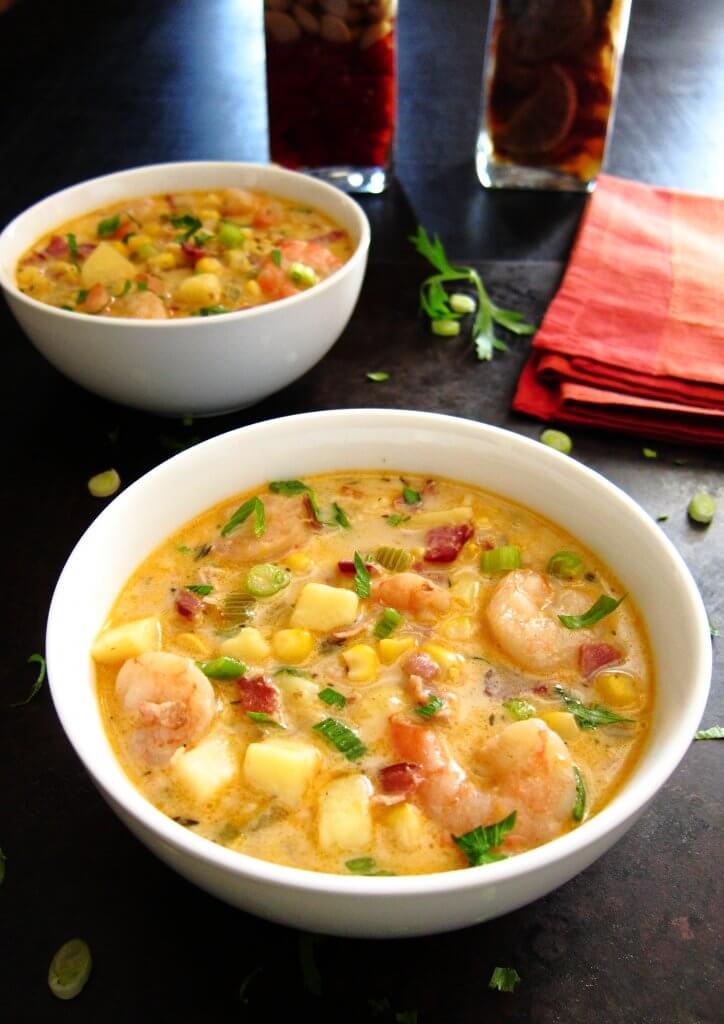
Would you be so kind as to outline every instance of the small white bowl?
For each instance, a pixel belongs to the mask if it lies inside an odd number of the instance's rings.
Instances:
[[[16,217],[0,235],[0,282],[13,315],[35,346],[61,372],[90,391],[123,404],[166,415],[211,415],[235,410],[254,403],[300,377],[328,351],[346,326],[357,300],[365,270],[370,237],[369,222],[360,207],[344,193],[316,179],[274,166],[224,162],[183,162],[125,170],[81,183],[47,197]],[[235,187],[268,192],[319,208],[349,232],[355,246],[352,257],[333,275],[301,294],[250,309],[213,317],[155,321],[85,315],[52,307],[22,293],[15,284],[17,259],[43,235],[71,219],[132,196],[216,188]]]
[[[699,593],[681,557],[654,522],[631,498],[593,471],[539,443],[496,428],[461,419],[424,413],[380,410],[348,410],[306,414],[252,425],[209,440],[160,465],[119,495],[85,533],[68,560],[55,591],[49,616],[46,651],[52,695],[65,732],[103,795],[126,824],[158,856],[190,880],[229,903],[266,918],[297,927],[343,935],[386,937],[435,933],[481,922],[539,898],[590,865],[632,825],[674,770],[690,744],[706,703],[711,673],[711,647],[707,617]],[[359,878],[313,872],[257,860],[216,845],[173,822],[145,800],[126,777],[107,740],[99,711],[89,649],[124,583],[140,562],[177,528],[213,504],[270,479],[297,477],[328,471],[364,468],[442,475],[493,490],[548,516],[593,549],[614,571],[638,605],[648,629],[655,663],[657,692],[650,737],[632,776],[603,810],[579,828],[543,846],[498,863],[437,874],[406,877]]]

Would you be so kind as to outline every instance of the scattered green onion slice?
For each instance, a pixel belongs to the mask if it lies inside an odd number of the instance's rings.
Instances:
[[[333,502],[332,505],[334,523],[346,529],[352,528],[350,522],[345,512],[337,502]]]
[[[515,810],[508,817],[490,826],[480,826],[460,836],[451,835],[453,840],[466,856],[471,867],[506,859],[506,855],[493,853],[494,848],[499,847],[505,835],[514,827],[517,815]]]
[[[579,699],[574,697],[561,685],[556,684],[553,689],[561,698],[566,708],[574,717],[580,729],[584,730],[596,728],[600,726],[616,724],[632,724],[634,720],[620,716],[603,705],[584,705]]]
[[[595,624],[613,612],[628,595],[624,594],[620,599],[615,599],[603,593],[597,600],[586,612],[580,615],[558,615],[559,619],[567,629],[577,629],[586,628]]]
[[[503,545],[489,550],[484,551],[481,558],[481,568],[484,573],[505,572],[519,569],[521,565],[521,554],[520,550],[517,546],[509,545]]]
[[[226,307],[220,304],[215,304],[199,308],[199,316],[206,317],[224,314],[230,312]]]
[[[458,321],[447,318],[440,318],[431,320],[431,329],[433,334],[440,337],[453,337],[460,334],[460,325]]]
[[[695,735],[695,740],[711,740],[724,739],[724,727],[720,726],[713,726],[706,729],[697,731]]]
[[[294,262],[290,264],[287,272],[290,279],[295,285],[305,288],[308,288],[318,283],[319,279],[313,268],[301,262]]]
[[[365,754],[367,749],[356,734],[344,724],[333,718],[327,718],[313,726],[313,730],[321,735],[333,746],[350,761],[357,760]]]
[[[342,708],[346,705],[347,701],[346,697],[342,693],[331,687],[326,687],[318,693],[318,698],[326,704],[330,706],[334,706]]]
[[[713,519],[716,507],[715,499],[705,491],[699,491],[690,500],[687,511],[690,519],[700,524],[708,525]]]
[[[402,495],[406,504],[411,505],[421,504],[422,499],[420,493],[407,485],[403,485]]]
[[[271,257],[272,261],[277,268],[281,267],[282,257],[281,250],[277,248],[273,248],[271,251]]]
[[[559,578],[570,580],[580,578],[584,572],[584,567],[583,562],[579,555],[573,552],[567,551],[559,551],[552,555],[548,562],[547,569],[548,573]]]
[[[86,301],[88,294],[88,289],[80,289],[76,296],[76,305],[80,305]]]
[[[573,766],[573,772],[575,780],[576,790],[576,796],[572,814],[573,820],[579,822],[583,819],[586,803],[586,793],[585,786],[582,774],[577,766]]]
[[[292,666],[280,666],[273,673],[274,676],[281,674],[285,674],[303,678],[308,678],[308,673],[304,672],[304,671]]]
[[[453,312],[463,315],[475,312],[476,307],[476,303],[472,296],[462,293],[454,293],[449,296],[449,305]]]
[[[72,261],[77,264],[79,259],[79,255],[78,250],[76,236],[72,233],[67,233],[66,239]]]
[[[569,454],[572,449],[572,441],[569,435],[561,431],[553,429],[545,429],[540,436],[540,441],[544,444],[564,454]]]
[[[642,452],[644,458],[649,459],[655,459],[659,456],[657,450],[647,447],[643,447]]]
[[[242,504],[233,514],[226,524],[221,528],[221,535],[226,536],[244,522],[253,512],[254,516],[254,534],[256,538],[262,536],[265,530],[265,513],[264,504],[258,496],[254,496]]]
[[[97,229],[97,233],[99,237],[104,238],[111,236],[120,228],[120,215],[115,215],[98,222]]]
[[[374,858],[368,857],[358,857],[346,861],[345,865],[351,873],[369,876],[394,876],[395,872],[379,869]]]
[[[514,698],[503,703],[503,708],[513,717],[518,720],[526,720],[536,715],[536,709],[533,704],[526,700],[521,698]]]
[[[215,659],[196,661],[196,664],[207,677],[219,680],[234,680],[244,676],[247,670],[247,666],[242,662],[235,658],[228,656],[221,656]]]
[[[709,628],[711,637],[714,638],[721,636],[719,628],[715,625],[709,621]]]
[[[415,708],[415,713],[424,718],[428,719],[432,717],[440,711],[444,705],[444,701],[439,696],[433,696],[428,702],[427,704]]]
[[[72,999],[80,993],[87,982],[91,972],[92,960],[89,948],[86,942],[80,939],[71,939],[58,949],[51,961],[48,974],[48,982],[51,992],[57,997],[64,1000]]]
[[[310,488],[301,481],[293,479],[294,480],[286,480],[272,481],[269,485],[269,492],[281,494],[284,496],[293,496],[309,492]]]
[[[368,598],[371,592],[370,575],[362,558],[359,553],[355,550],[353,559],[355,568],[354,589],[358,596],[362,598]]]
[[[258,724],[271,726],[279,728],[286,728],[283,724],[270,716],[264,712],[247,711],[247,717],[252,721]]]
[[[144,292],[148,290],[148,286],[147,282],[143,281],[137,281],[137,292]],[[142,249],[141,253],[145,258],[149,258],[155,254],[155,251],[148,253],[144,254]]]
[[[386,515],[387,524],[393,527],[397,527],[411,519],[410,515],[403,515],[396,513]]]
[[[390,546],[382,546],[374,552],[374,560],[389,571],[395,573],[404,572],[408,570],[412,563],[412,555],[407,551],[403,549]]]
[[[389,372],[381,371],[373,371],[366,374],[367,379],[373,382],[383,382],[388,380],[390,376]]]
[[[27,698],[21,701],[10,704],[11,709],[28,704],[39,691],[42,686],[46,676],[46,663],[44,657],[38,653],[33,653],[27,660],[28,663],[37,663],[39,667],[37,675]]]
[[[121,483],[120,477],[118,473],[115,469],[110,469],[95,475],[88,480],[87,486],[91,495],[98,498],[104,498],[109,497],[118,491]]]
[[[513,968],[498,967],[494,967],[489,983],[489,988],[497,990],[501,992],[512,993],[521,980],[517,971]]]
[[[187,584],[184,589],[185,589],[200,596],[207,596],[214,591],[213,585],[207,584]]]
[[[385,608],[380,618],[377,622],[373,630],[373,635],[378,639],[385,639],[389,637],[394,630],[401,625],[404,619],[400,612],[393,608]]]
[[[288,570],[273,564],[266,563],[253,566],[247,573],[245,580],[245,587],[248,593],[255,597],[270,597],[287,587],[291,581],[291,574]]]
[[[199,219],[189,214],[183,214],[185,215],[169,216],[169,220],[174,228],[184,229],[183,233],[178,240],[188,240],[194,234],[202,228],[202,224]]]
[[[220,245],[226,249],[242,248],[245,240],[245,234],[242,228],[232,222],[226,221],[222,221],[217,233],[217,237]]]

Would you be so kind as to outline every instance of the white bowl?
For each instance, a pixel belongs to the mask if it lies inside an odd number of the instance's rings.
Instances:
[[[149,166],[109,174],[57,192],[17,216],[0,235],[0,282],[13,315],[35,346],[58,370],[90,391],[123,404],[167,415],[211,415],[245,407],[294,381],[319,361],[341,334],[356,304],[365,270],[370,236],[369,222],[360,207],[344,193],[314,178],[273,166],[224,162],[188,162]],[[301,294],[255,308],[214,317],[156,321],[90,316],[53,307],[23,294],[16,285],[15,270],[19,257],[40,238],[68,220],[128,197],[232,186],[274,193],[321,209],[349,232],[355,247],[352,257],[333,275]]]
[[[235,906],[280,923],[336,934],[380,937],[435,933],[484,921],[539,898],[588,866],[630,827],[671,774],[689,746],[706,703],[711,671],[709,624],[698,591],[682,559],[655,523],[633,500],[597,474],[569,458],[521,436],[470,421],[425,413],[378,410],[354,410],[314,413],[260,423],[216,437],[165,462],[121,493],[88,529],[69,558],[56,589],[49,615],[46,650],[52,695],[64,729],[102,794],[134,833],[165,862],[203,888]],[[175,823],[147,802],[127,779],[106,738],[100,716],[89,649],[125,581],[140,562],[177,528],[216,502],[270,480],[359,467],[439,474],[493,490],[548,516],[593,549],[622,581],[643,614],[656,660],[657,696],[650,737],[632,777],[601,812],[572,832],[541,847],[495,864],[432,875],[372,878],[324,874],[273,864],[224,849]]]

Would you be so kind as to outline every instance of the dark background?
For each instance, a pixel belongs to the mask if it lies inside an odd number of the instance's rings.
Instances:
[[[487,3],[474,0],[400,0],[398,180],[385,196],[361,199],[374,227],[370,266],[355,318],[331,353],[300,381],[248,411],[185,426],[104,403],[64,380],[29,346],[3,306],[3,507],[6,612],[0,675],[0,845],[9,859],[0,897],[0,1019],[13,1023],[68,1019],[79,1022],[289,1020],[310,1012],[319,1021],[392,1021],[403,1011],[418,1011],[420,1024],[485,1021],[704,1024],[721,1020],[721,743],[696,743],[650,809],[606,856],[563,888],[525,909],[463,932],[408,941],[370,942],[306,937],[225,907],[170,872],[132,838],[97,795],[60,729],[46,689],[25,708],[7,708],[27,694],[35,674],[26,657],[43,649],[45,618],[55,580],[74,543],[102,506],[85,489],[89,475],[114,464],[127,484],[187,442],[280,414],[342,406],[411,407],[463,415],[537,438],[541,426],[508,411],[527,342],[488,365],[477,364],[464,341],[436,343],[416,315],[417,288],[425,270],[405,239],[418,222],[441,234],[452,258],[477,265],[495,299],[538,320],[554,292],[586,198],[576,195],[484,192],[473,170]],[[267,159],[260,4],[251,0],[111,0],[102,6],[25,0],[0,18],[0,226],[28,204],[61,187],[117,168],[176,159]],[[724,190],[724,13],[720,0],[635,0],[608,171],[648,182],[721,194]],[[724,631],[724,509],[708,530],[691,526],[684,513],[691,493],[702,488],[723,495],[721,455],[657,443],[658,460],[643,460],[640,439],[576,429],[573,455],[630,492],[652,515],[669,514],[663,528],[685,557],[699,584],[711,618]],[[96,962],[90,983],[78,1001],[64,1005],[51,998],[44,979],[53,950],[75,934],[88,939]],[[495,965],[515,966],[523,979],[515,996],[489,992],[486,984]],[[722,721],[721,644],[715,640],[715,685],[704,725]],[[369,384],[364,373],[375,368],[392,372],[386,385]],[[239,985],[256,967],[261,969],[241,1002]],[[306,966],[311,955],[320,973],[320,984]]]

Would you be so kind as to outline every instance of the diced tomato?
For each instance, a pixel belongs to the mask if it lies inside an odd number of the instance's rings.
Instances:
[[[473,534],[473,527],[469,524],[465,523],[456,525],[435,527],[427,532],[424,559],[429,562],[451,562],[455,560],[466,542]]]
[[[280,704],[280,697],[278,689],[264,674],[250,678],[242,676],[237,682],[240,704],[241,708],[245,711],[249,711],[271,715],[278,711]]]
[[[399,794],[406,797],[412,794],[419,785],[423,779],[423,770],[421,765],[411,762],[399,762],[382,768],[379,773],[380,786],[383,792],[389,794]]]
[[[181,248],[188,261],[194,266],[195,266],[199,259],[209,254],[202,247],[196,245],[188,240],[181,243]]]
[[[604,666],[621,662],[623,658],[621,651],[611,645],[604,643],[586,643],[580,645],[578,654],[579,658],[579,667],[582,675],[587,678]]]

